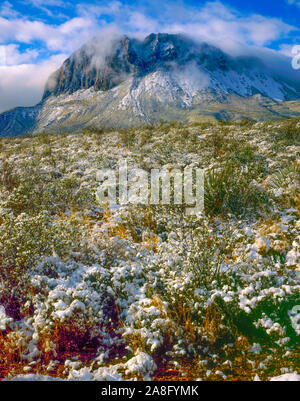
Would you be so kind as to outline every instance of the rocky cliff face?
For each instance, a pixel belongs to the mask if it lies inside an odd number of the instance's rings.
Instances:
[[[263,95],[281,100],[299,99],[299,92],[290,86],[290,83],[284,82],[271,75],[257,58],[232,58],[213,46],[204,43],[198,44],[181,35],[159,34],[151,34],[142,41],[131,39],[125,36],[111,42],[110,47],[106,54],[101,47],[101,43],[96,39],[86,44],[63,63],[62,67],[51,76],[47,82],[43,99],[47,98],[52,95],[58,95],[67,93],[71,94],[78,90],[92,88],[104,91],[110,90],[128,79],[131,74],[139,81],[146,76],[157,71],[172,72],[176,71],[184,74],[188,69],[188,75],[205,74],[208,78],[205,87],[237,94],[243,96],[251,96],[259,93]],[[189,71],[192,65],[194,71]]]
[[[45,90],[43,98],[44,99],[52,95],[58,95],[64,93],[72,93],[80,89],[87,89],[92,87],[96,90],[108,90],[121,83],[126,77],[126,76],[134,71],[134,66],[132,62],[132,42],[125,37],[118,41],[113,42],[110,54],[106,55],[104,60],[98,61],[97,56],[97,51],[101,44],[96,42],[92,42],[84,46],[64,62],[61,68],[52,75],[46,84]]]
[[[191,41],[175,35],[159,34],[151,34],[142,42],[124,37],[111,43],[111,48],[109,54],[97,54],[101,47],[101,43],[96,40],[85,45],[64,62],[61,68],[52,75],[47,82],[43,98],[64,93],[72,93],[80,89],[87,89],[92,87],[96,90],[108,90],[118,85],[127,79],[129,74],[134,74],[138,77],[144,76],[160,68],[168,69],[168,63],[175,62],[181,65],[196,58],[196,54],[191,50],[195,46]]]
[[[0,135],[15,135],[20,133],[45,130],[54,131],[68,131],[79,130],[88,126],[104,126],[127,127],[164,120],[168,121],[177,120],[185,121],[205,118],[230,119],[248,118],[261,120],[299,115],[294,104],[291,108],[289,101],[298,101],[300,97],[300,84],[278,76],[266,68],[260,60],[246,57],[233,58],[213,46],[203,43],[196,43],[182,35],[158,34],[151,34],[142,41],[129,38],[125,36],[111,41],[108,45],[96,39],[86,44],[66,60],[58,71],[52,74],[46,85],[42,102],[34,108],[19,108],[0,115]]]

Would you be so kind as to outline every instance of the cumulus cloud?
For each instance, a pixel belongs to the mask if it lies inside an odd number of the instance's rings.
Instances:
[[[208,2],[203,6],[198,8],[185,6],[170,2],[159,2],[160,9],[156,11],[157,6],[157,0],[151,2],[153,9],[150,18],[147,6],[139,8],[113,1],[105,5],[89,4],[77,4],[77,16],[59,25],[53,25],[40,21],[33,21],[28,18],[8,18],[0,17],[0,42],[17,41],[25,43],[31,43],[36,40],[43,42],[48,49],[52,51],[65,50],[72,51],[81,43],[95,35],[103,27],[108,25],[106,17],[110,17],[110,24],[115,24],[121,30],[130,34],[145,34],[155,32],[181,32],[202,40],[226,43],[237,43],[245,45],[265,46],[278,39],[287,35],[296,28],[277,18],[271,18],[256,14],[244,15],[218,1]],[[61,0],[28,0],[35,5],[61,4]]]
[[[39,21],[33,21],[20,18],[7,19],[0,16],[0,42],[4,43],[10,41],[15,41],[27,44],[33,43],[35,41],[41,42],[51,51],[67,51],[71,52],[83,44],[87,40],[97,33],[99,29],[94,20],[90,18],[84,18],[78,17],[68,20],[68,21],[57,26],[52,25]]]
[[[17,106],[31,106],[38,103],[41,99],[45,83],[49,75],[60,66],[63,61],[67,56],[67,54],[62,54],[51,57],[50,59],[43,62],[35,64],[25,64],[0,66],[0,112],[4,111]]]
[[[271,18],[256,14],[250,14],[246,15],[229,6],[225,5],[219,1],[208,1],[204,5],[195,7],[185,5],[181,2],[175,1],[168,1],[152,0],[151,3],[143,2],[143,6],[138,3],[138,6],[132,7],[117,1],[113,1],[105,6],[100,6],[84,4],[77,5],[78,12],[86,18],[93,16],[101,17],[107,15],[125,32],[133,34],[146,34],[154,32],[165,32],[184,33],[200,40],[212,41],[225,44],[227,43],[247,45],[265,46],[278,39],[284,37],[297,28],[285,23],[280,18]]]
[[[25,52],[20,52],[19,49],[19,45],[15,44],[12,44],[8,45],[0,45],[0,66],[9,66],[22,64],[30,62],[38,57],[38,51],[33,49],[28,49],[27,48]]]
[[[181,32],[200,40],[212,43],[226,51],[233,52],[237,52],[241,51],[243,47],[254,46],[265,46],[278,39],[287,35],[296,28],[284,22],[277,18],[268,18],[257,14],[243,15],[235,10],[225,6],[218,1],[207,3],[197,14],[190,11],[191,15],[185,21],[171,22],[164,27],[169,32]]]

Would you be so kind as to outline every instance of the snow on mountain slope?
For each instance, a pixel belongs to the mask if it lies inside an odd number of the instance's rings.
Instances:
[[[294,111],[290,110],[287,101],[300,99],[300,83],[277,76],[258,59],[241,57],[233,58],[214,47],[204,43],[200,44],[180,35],[158,34],[151,34],[143,41],[122,37],[111,42],[110,48],[103,49],[96,39],[85,45],[64,62],[63,66],[50,77],[46,85],[44,95],[40,104],[32,108],[18,108],[0,115],[0,136],[6,136],[35,131],[49,130],[56,131],[71,131],[90,126],[107,126],[126,127],[159,121],[186,120],[205,117],[216,118],[245,118],[264,119],[285,117],[299,115]]]

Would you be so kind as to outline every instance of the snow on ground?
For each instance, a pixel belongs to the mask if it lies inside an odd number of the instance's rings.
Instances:
[[[258,380],[299,380],[297,361],[299,331],[300,279],[299,171],[299,145],[288,143],[283,148],[278,141],[277,125],[271,122],[271,127],[259,125],[249,128],[236,124],[226,128],[197,125],[160,127],[151,131],[95,133],[76,135],[1,140],[0,243],[1,275],[0,292],[0,374],[10,380],[51,380],[58,377],[67,380],[149,380],[161,374],[207,380],[230,380],[243,377]],[[196,167],[223,169],[230,159],[238,168],[232,182],[227,176],[227,198],[220,211],[215,211],[214,206],[220,193],[213,193],[210,213],[187,217],[182,209],[145,206],[123,206],[112,208],[98,204],[94,194],[97,187],[96,174],[99,168],[117,168],[121,157],[126,157],[129,165],[136,165],[147,170],[162,165],[174,166],[192,164]],[[253,209],[252,199],[265,192],[269,200]]]
[[[286,374],[271,378],[270,381],[300,381],[300,375],[296,373],[288,373],[290,374]]]

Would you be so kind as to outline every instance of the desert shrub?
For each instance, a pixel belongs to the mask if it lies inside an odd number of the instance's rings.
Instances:
[[[247,145],[243,147],[238,147],[235,152],[234,155],[234,159],[243,164],[248,164],[255,161],[257,158],[256,152],[255,151],[253,147],[249,145]]]
[[[245,119],[238,121],[236,124],[242,127],[249,128],[251,128],[253,126],[254,122],[254,121],[248,119]]]
[[[157,256],[147,267],[149,274],[154,268],[156,272],[156,280],[152,283],[148,279],[148,285],[168,307],[167,314],[172,321],[171,337],[176,349],[187,352],[191,350],[202,350],[205,345],[211,352],[217,350],[220,354],[222,345],[232,342],[240,336],[246,336],[250,341],[259,342],[262,346],[279,348],[288,341],[292,345],[296,344],[297,333],[293,327],[289,314],[293,306],[299,304],[299,296],[297,288],[297,273],[284,268],[279,277],[276,273],[276,261],[268,259],[265,265],[258,266],[252,262],[234,264],[226,262],[231,258],[231,251],[234,240],[230,232],[216,235],[206,222],[200,218],[193,229],[189,224],[181,230],[174,227],[174,231],[170,233],[168,240],[162,244]],[[177,347],[180,338],[181,346]],[[290,288],[286,287],[289,282]]]
[[[139,142],[139,146],[143,146],[150,142],[151,141],[152,133],[152,132],[150,128],[146,128],[142,130],[138,137]]]
[[[7,160],[5,160],[1,163],[0,168],[0,182],[6,190],[11,191],[19,185],[20,179],[19,175],[16,172],[12,163]]]
[[[128,147],[133,145],[134,141],[135,141],[136,133],[134,129],[133,128],[129,128],[127,129],[123,129],[119,130],[120,137],[123,144]]]
[[[109,129],[106,129],[102,127],[88,127],[84,129],[82,133],[83,135],[87,135],[88,136],[92,134],[96,136],[101,136],[103,135],[105,131],[109,132]]]
[[[230,138],[226,146],[226,152],[224,156],[224,160],[226,164],[234,165],[236,169],[247,170],[247,175],[253,179],[257,180],[264,177],[268,174],[268,164],[265,157],[263,155],[259,154],[256,147],[252,145],[248,144],[245,145],[244,143],[235,138]]]
[[[68,232],[63,227],[62,222],[57,223],[52,221],[48,213],[44,211],[34,216],[29,216],[24,213],[22,213],[16,217],[11,214],[6,214],[1,217],[1,224],[0,228],[2,241],[0,246],[1,252],[1,262],[3,266],[14,266],[11,272],[13,275],[16,270],[30,268],[42,255],[50,255],[54,252],[61,253],[66,251],[70,238],[63,237]],[[75,235],[76,230],[72,233]]]
[[[247,123],[231,122],[223,124],[186,125],[168,124],[135,130],[133,141],[129,140],[122,150],[130,162],[149,170],[152,166],[171,165],[216,166],[207,171],[205,182],[205,213],[186,217],[184,206],[151,206],[131,205],[112,210],[96,207],[93,193],[95,168],[115,167],[120,156],[120,138],[126,130],[103,137],[94,132],[79,135],[34,137],[23,146],[23,140],[5,139],[5,152],[11,164],[0,187],[0,305],[4,306],[6,315],[14,320],[0,336],[0,372],[3,365],[5,377],[18,364],[19,373],[33,358],[32,372],[58,374],[52,366],[58,361],[63,372],[65,359],[75,355],[86,369],[110,369],[109,364],[115,357],[131,359],[140,351],[147,352],[160,368],[165,364],[185,361],[189,367],[204,359],[203,372],[192,377],[206,377],[207,370],[221,369],[229,380],[238,378],[236,367],[244,366],[244,378],[248,379],[258,373],[261,378],[268,378],[268,373],[257,367],[260,361],[270,357],[279,374],[282,367],[298,366],[286,352],[296,349],[298,338],[290,320],[295,305],[299,305],[297,200],[293,200],[299,184],[299,167],[295,161],[298,150],[291,146],[284,155],[274,152],[283,143],[275,138],[276,123],[257,124],[251,133]],[[269,206],[267,195],[258,183],[269,190],[273,206],[268,220],[263,209]],[[248,353],[252,341],[262,346],[261,354]],[[231,361],[234,368],[223,364],[227,360]],[[286,144],[295,145],[290,139]],[[199,135],[201,128],[207,130]]]
[[[226,135],[229,133],[228,128],[222,128],[222,130],[215,131],[210,135],[206,138],[205,146],[212,152],[214,156],[217,156],[218,154],[221,150],[225,150],[227,145],[227,141]]]
[[[35,214],[42,210],[47,210],[52,214],[60,213],[70,209],[78,209],[88,204],[94,200],[94,194],[92,190],[84,187],[81,188],[78,178],[74,177],[65,177],[58,173],[49,174],[36,169],[32,174],[27,173],[26,180],[24,176],[22,182],[12,190],[9,196],[4,202],[4,206],[17,214],[25,212],[31,214]]]
[[[231,164],[227,164],[219,169],[213,169],[205,173],[205,190],[204,194],[205,210],[209,214],[231,213],[235,215],[243,215],[248,210],[257,210],[258,207],[262,205],[267,205],[267,195],[252,181],[252,177],[246,172],[236,166]]]
[[[223,128],[223,127],[227,127],[227,126],[232,124],[232,122],[224,119],[222,120],[217,120],[217,125]]]
[[[281,123],[279,127],[276,127],[274,131],[276,132],[275,138],[277,143],[281,145],[286,145],[299,144],[300,142],[300,122],[296,119],[292,120],[286,120]]]
[[[43,157],[47,158],[51,158],[52,154],[52,149],[50,145],[46,145],[43,149],[41,153],[41,157],[43,158]]]
[[[300,185],[300,165],[296,162],[291,162],[286,166],[272,174],[270,180],[270,185],[276,198],[281,200],[291,206],[296,206],[299,201]]]
[[[252,342],[258,342],[262,344],[266,347],[274,347],[281,348],[283,344],[288,343],[293,344],[297,344],[297,333],[292,324],[289,312],[295,305],[299,304],[300,299],[296,290],[291,294],[283,293],[282,298],[274,297],[269,290],[271,288],[272,280],[261,281],[256,279],[255,281],[261,285],[261,293],[265,292],[269,294],[268,296],[261,296],[259,301],[253,304],[249,310],[245,311],[236,300],[232,302],[226,303],[220,297],[216,300],[224,317],[224,322],[228,322],[231,326],[235,328],[239,335],[244,335]],[[286,275],[282,281],[288,282],[288,275]],[[240,277],[240,285],[242,281]]]
[[[42,258],[55,254],[65,257],[71,249],[77,245],[80,241],[80,231],[78,223],[75,219],[68,221],[56,221],[52,219],[48,212],[43,211],[33,216],[22,213],[16,217],[11,213],[5,213],[0,216],[0,234],[1,238],[0,249],[0,279],[5,285],[1,292],[3,305],[13,302],[18,309],[21,304],[30,294],[30,281],[28,279],[36,263]],[[18,293],[14,292],[17,287]]]
[[[207,130],[205,129],[209,128],[213,126],[213,123],[208,121],[206,123],[205,121],[201,122],[194,121],[189,123],[189,125],[192,127],[196,127],[200,129],[198,130]]]
[[[37,143],[40,145],[46,145],[46,146],[50,145],[51,141],[51,134],[49,133],[44,132],[36,136],[37,140]]]

